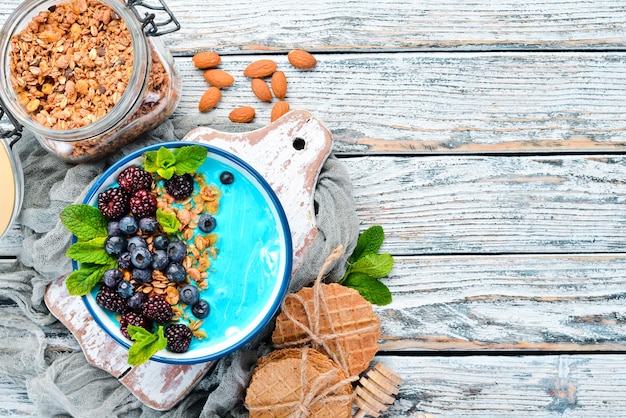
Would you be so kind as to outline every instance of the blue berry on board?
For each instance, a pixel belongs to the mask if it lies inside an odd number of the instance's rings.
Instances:
[[[130,210],[134,216],[138,218],[151,217],[155,215],[157,208],[157,201],[155,196],[151,194],[148,190],[139,190],[133,194],[130,198],[129,203]]]
[[[123,273],[118,269],[110,269],[105,271],[103,275],[103,279],[104,285],[110,288],[117,288],[118,284],[122,281],[123,277]]]
[[[193,335],[190,328],[183,324],[172,324],[165,329],[164,334],[167,340],[167,349],[173,352],[178,353],[182,353],[188,351]]]
[[[150,251],[147,247],[137,247],[132,250],[131,255],[131,261],[134,266],[140,269],[145,269],[149,267],[152,261],[152,255]]]
[[[140,268],[133,268],[132,271],[132,279],[136,281],[138,283],[142,284],[150,282],[152,279],[152,271],[148,269]]]
[[[233,183],[234,181],[234,175],[229,171],[225,171],[220,174],[220,182],[225,185],[228,185]]]
[[[178,263],[182,262],[187,255],[187,248],[185,243],[181,241],[174,241],[170,242],[167,248],[167,251],[170,262],[174,263]]]
[[[165,273],[169,280],[176,283],[183,283],[186,279],[186,271],[184,267],[180,264],[176,263],[172,263],[166,268]]]
[[[138,224],[136,219],[132,216],[127,215],[119,219],[118,225],[121,232],[127,235],[133,235],[138,232]]]
[[[214,217],[212,215],[208,214],[204,214],[202,215],[201,215],[198,221],[198,226],[201,231],[205,233],[208,233],[212,231],[216,226],[216,221]]]
[[[156,270],[162,271],[166,269],[169,264],[169,259],[166,250],[155,250],[152,255],[151,269]]]
[[[124,280],[119,283],[117,287],[117,291],[122,298],[125,299],[129,298],[134,292],[134,286],[129,282]]]
[[[119,236],[111,236],[106,238],[104,246],[106,252],[110,255],[117,258],[126,250],[127,246],[127,241],[125,237]]]
[[[193,285],[184,285],[179,291],[180,301],[185,304],[191,306],[195,305],[199,300],[199,291],[197,287]]]
[[[129,201],[127,193],[121,187],[113,187],[101,192],[98,196],[98,208],[103,215],[111,219],[118,219],[127,214],[129,210]]]
[[[136,248],[147,248],[148,246],[147,242],[143,237],[139,236],[135,235],[137,236],[133,236],[128,239],[127,247],[128,251],[132,253]]]
[[[142,308],[142,312],[143,316],[160,324],[162,324],[170,320],[174,316],[173,311],[171,306],[163,296],[157,294],[151,297],[143,304]]]
[[[192,314],[199,319],[203,319],[207,317],[210,313],[210,309],[209,305],[207,301],[203,299],[200,299],[197,303],[192,306]]]
[[[147,172],[141,168],[136,166],[132,166],[123,170],[118,177],[118,182],[121,188],[130,193],[133,193],[139,190],[147,190],[152,189],[153,175]]]
[[[148,235],[152,235],[153,234],[157,231],[159,226],[158,222],[155,217],[151,216],[149,217],[145,217],[140,219],[139,222],[139,228],[142,234]]]
[[[168,237],[165,235],[158,235],[154,237],[153,242],[154,248],[160,250],[167,250],[168,246],[170,242]]]
[[[167,192],[169,194],[177,200],[181,200],[185,199],[191,195],[193,191],[194,186],[194,182],[193,177],[189,174],[184,174],[179,176],[174,174],[170,179],[165,181],[164,185]]]
[[[145,293],[139,292],[134,292],[127,300],[127,307],[135,311],[140,311],[143,305],[148,298],[148,297]]]
[[[131,258],[131,254],[129,251],[125,251],[119,256],[117,260],[119,269],[125,270],[129,270],[132,266]]]

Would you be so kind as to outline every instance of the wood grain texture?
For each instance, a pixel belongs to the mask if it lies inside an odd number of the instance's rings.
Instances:
[[[252,1],[171,0],[167,3],[183,27],[180,31],[166,36],[175,52],[184,53],[193,50],[209,48],[225,53],[238,53],[250,51],[287,50],[299,47],[316,51],[375,50],[444,50],[535,49],[622,48],[625,42],[623,23],[626,19],[626,7],[622,2],[610,0],[553,0],[534,2],[476,0],[471,2],[460,2],[453,0],[406,0],[390,2],[382,0],[352,1],[340,2],[329,0],[307,3],[280,0],[262,4]],[[21,0],[3,0],[0,23],[4,21]]]
[[[462,350],[517,350],[550,351],[626,351],[626,255],[590,254],[565,256],[545,255],[395,257],[394,269],[389,277],[383,280],[393,293],[393,303],[375,309],[382,323],[381,350],[393,352],[398,350],[439,351]]]
[[[509,153],[621,151],[626,144],[626,115],[623,104],[626,94],[626,53],[398,53],[394,54],[343,54],[318,56],[318,65],[311,71],[295,70],[287,61],[286,55],[270,55],[285,73],[288,81],[287,101],[293,109],[308,110],[325,123],[333,133],[336,151],[345,154],[403,153],[408,154]],[[254,96],[243,70],[255,57],[224,57],[220,67],[235,76],[235,85],[223,90],[221,103],[210,114],[227,124],[229,111],[248,104],[257,110],[256,123],[268,123],[272,103],[263,103]],[[200,70],[194,69],[190,58],[178,58],[176,63],[183,79],[183,92],[176,115],[197,113],[199,99],[208,87]]]
[[[626,252],[626,240],[623,229],[626,216],[626,160],[623,156],[592,156],[534,157],[371,157],[343,159],[352,179],[358,215],[365,227],[376,224],[382,225],[386,233],[385,250],[395,255],[442,254],[561,253]]]

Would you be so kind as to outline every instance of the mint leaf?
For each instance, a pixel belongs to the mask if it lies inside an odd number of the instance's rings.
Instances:
[[[156,218],[158,222],[161,226],[164,232],[168,234],[173,234],[179,231],[180,223],[175,214],[168,214],[164,212],[159,208],[156,213]]]
[[[353,273],[348,276],[342,284],[347,287],[355,289],[367,300],[371,303],[381,306],[391,303],[392,299],[391,293],[387,286],[379,280],[364,273]]]
[[[66,252],[66,256],[78,262],[90,263],[102,265],[110,265],[115,263],[115,259],[108,254],[107,253],[104,248],[104,243],[107,237],[99,237],[86,241],[79,241],[70,246]]]
[[[157,172],[162,177],[169,180],[175,172],[176,157],[167,147],[161,147],[156,151],[147,151],[144,155],[144,169],[149,172]]]
[[[134,342],[128,350],[128,365],[137,366],[144,363],[158,351],[167,347],[167,340],[164,335],[164,331],[163,326],[159,326],[156,334],[151,333],[142,327],[132,325],[128,325],[127,329],[131,338]]]
[[[207,148],[199,145],[192,145],[190,146],[186,146],[179,148],[176,154],[175,171],[176,175],[181,175],[196,172],[200,166],[206,159],[208,152]]]
[[[83,296],[90,292],[95,285],[102,279],[104,272],[112,267],[106,266],[89,264],[81,265],[81,268],[72,272],[66,279],[66,288],[68,289],[68,293],[73,296]]]
[[[86,204],[79,204],[75,205],[70,205],[64,208],[60,215],[62,223],[67,229],[79,239],[90,240],[94,238],[107,236],[107,220],[100,212],[97,208]]]
[[[394,260],[390,254],[369,254],[361,257],[349,266],[347,272],[348,274],[353,273],[363,273],[373,277],[374,278],[382,278],[389,274],[393,267]]]
[[[376,254],[382,245],[384,238],[384,232],[382,226],[374,225],[361,233],[358,238],[357,244],[350,258],[350,262],[354,262],[364,255],[372,254]]]

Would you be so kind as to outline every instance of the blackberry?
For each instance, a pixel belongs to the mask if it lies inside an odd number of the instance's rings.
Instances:
[[[171,306],[162,295],[156,295],[151,297],[143,304],[142,309],[142,314],[147,318],[161,324],[166,322],[170,320],[173,316],[173,311]]]
[[[137,313],[133,312],[128,312],[123,315],[120,320],[120,331],[126,338],[131,339],[127,329],[128,325],[132,325],[142,327],[147,330],[151,332],[151,325],[149,321],[144,317]]]
[[[96,297],[96,301],[101,307],[110,311],[121,313],[126,313],[128,309],[125,301],[120,295],[116,289],[110,288],[106,286],[102,286],[99,291]]]
[[[169,326],[164,330],[164,335],[167,339],[167,349],[173,352],[177,353],[181,353],[186,352],[189,348],[193,334],[190,328],[183,324],[174,324]]]
[[[148,190],[152,188],[153,175],[139,167],[133,166],[125,169],[118,175],[118,182],[121,187],[129,193],[133,193],[139,190]]]
[[[129,204],[130,209],[135,217],[138,218],[151,217],[155,215],[157,208],[157,201],[156,197],[146,190],[140,190],[131,195]]]
[[[103,215],[111,219],[118,219],[127,214],[129,210],[129,200],[128,195],[121,187],[113,187],[101,192],[98,196],[98,208]]]
[[[168,193],[177,200],[182,200],[192,195],[194,183],[193,177],[189,174],[185,174],[180,176],[174,175],[168,180],[165,181],[165,186],[167,193]]]

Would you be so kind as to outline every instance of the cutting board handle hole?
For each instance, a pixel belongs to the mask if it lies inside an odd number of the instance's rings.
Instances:
[[[303,138],[297,137],[292,141],[293,148],[299,151],[304,149],[306,144],[305,140]]]

